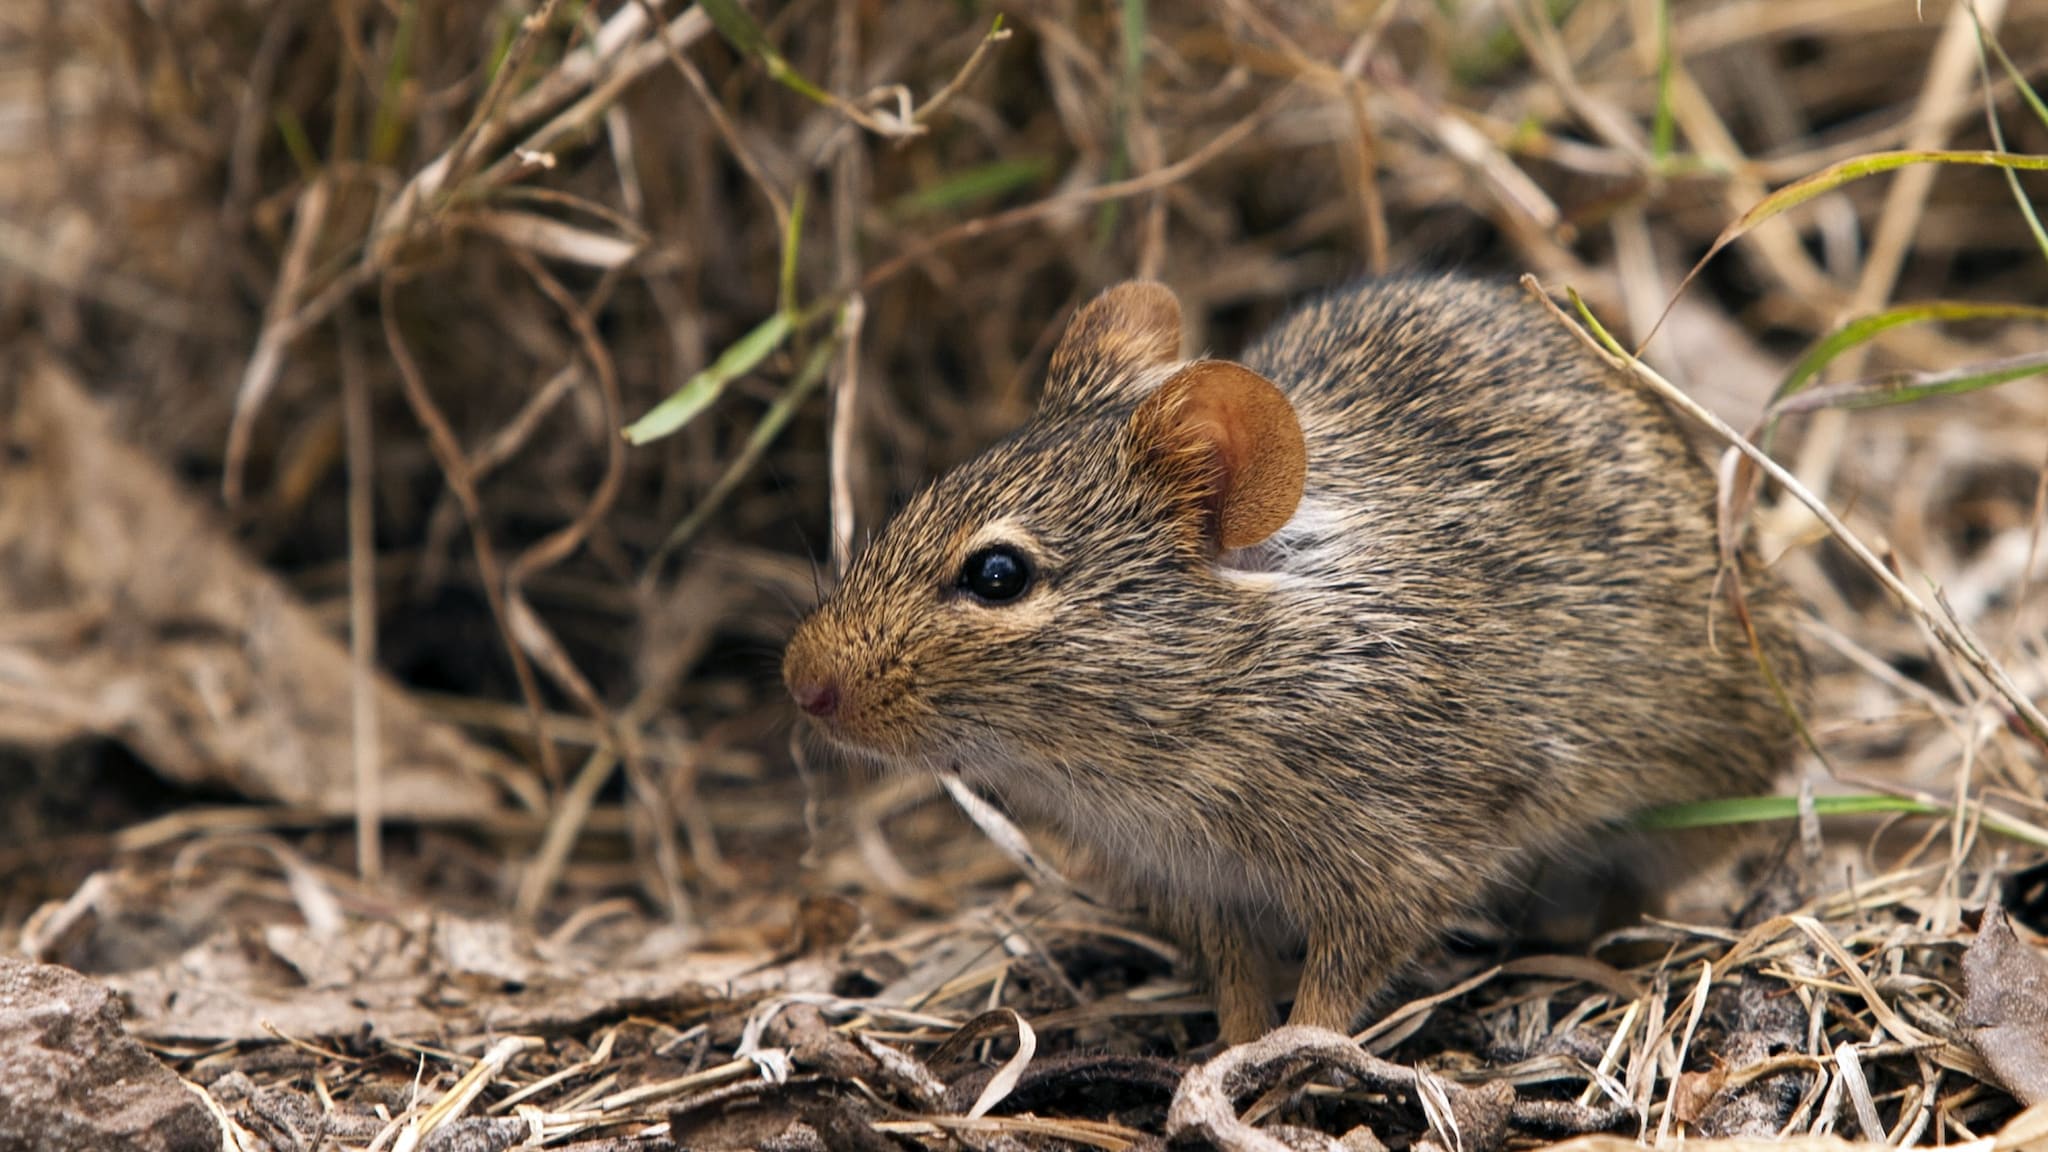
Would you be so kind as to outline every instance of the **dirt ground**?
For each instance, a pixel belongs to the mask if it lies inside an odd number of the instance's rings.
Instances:
[[[1380,1148],[2048,1146],[2048,618],[2039,607],[2048,483],[2048,5],[2036,0],[1127,0],[1106,2],[530,0],[0,0],[0,1148]],[[1485,914],[1453,926],[1355,1039],[1293,1029],[1228,1051],[1180,953],[1086,887],[1067,887],[1056,840],[1025,830],[1050,863],[1019,863],[930,779],[882,775],[805,749],[777,671],[781,644],[847,555],[913,489],[1026,417],[1065,319],[1102,286],[1139,274],[1175,287],[1194,347],[1233,352],[1295,299],[1360,275],[1456,270],[1577,294],[1644,371],[1726,423],[1698,429],[1739,527],[1797,593],[1814,680],[1809,749],[1776,798],[1678,815],[1740,845],[1652,916],[1580,945],[1549,945]],[[1723,432],[1758,446],[1786,472],[1761,484]]]

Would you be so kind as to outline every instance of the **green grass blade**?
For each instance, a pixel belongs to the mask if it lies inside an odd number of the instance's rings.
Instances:
[[[2048,171],[2048,156],[2017,154],[1978,150],[1944,151],[1936,150],[1873,153],[1844,160],[1781,188],[1767,196],[1726,227],[1683,280],[1673,298],[1680,296],[1705,266],[1726,247],[1760,225],[1793,208],[1854,181],[1915,164],[1927,163],[1995,167],[2009,171]]]
[[[739,453],[705,495],[664,541],[657,555],[656,563],[688,543],[730,495],[744,476],[753,469],[797,411],[823,380],[840,342],[831,339],[815,347],[785,391],[763,415]]]
[[[1614,355],[1625,360],[1634,361],[1637,357],[1622,346],[1595,316],[1576,289],[1567,287],[1566,292],[1576,312],[1589,331],[1601,345]]]
[[[765,35],[751,15],[734,0],[699,0],[699,6],[706,14],[719,34],[743,54],[760,55],[768,50]]]
[[[1971,166],[1990,166],[2009,170],[2048,171],[2048,156],[2018,154],[1979,150],[1924,150],[1875,153],[1844,160],[1772,192],[1728,227],[1716,241],[1717,248],[1788,210],[1854,181],[1913,165],[1926,163]]]
[[[815,102],[829,106],[835,103],[832,97],[801,74],[768,44],[766,36],[754,18],[735,0],[700,0],[699,4],[721,36],[743,54],[754,56],[762,62],[770,78]]]
[[[2002,153],[2008,150],[1991,91],[1990,71],[1985,58],[1987,48],[1996,54],[2002,66],[2044,125],[2048,125],[2048,108],[2010,59],[1994,35],[1985,28],[1973,5],[1967,7],[1975,30],[1987,123],[1995,150]],[[2003,176],[2044,257],[2048,260],[2048,233],[2013,171],[2007,170]]]
[[[1671,20],[1669,0],[1658,0],[1656,7],[1658,46],[1657,77],[1657,93],[1654,115],[1651,145],[1652,158],[1661,162],[1670,157],[1675,145],[1675,121],[1671,97],[1674,63],[1671,36]]]
[[[2048,105],[2026,79],[1997,41],[1992,39],[1990,45],[2007,74],[2014,82],[2028,104],[2044,126],[2048,126]]]
[[[502,10],[494,31],[493,40],[487,56],[485,71],[486,83],[494,79],[505,63],[515,42],[524,19],[522,14],[508,7]]]
[[[807,197],[807,186],[799,183],[792,202],[787,225],[783,235],[779,282],[779,309],[784,316],[794,316],[798,313],[797,300],[797,282],[801,236]]]
[[[793,91],[818,104],[833,107],[841,106],[832,95],[812,82],[775,51],[764,49],[759,55],[771,78]]]
[[[1135,112],[1134,102],[1140,93],[1144,59],[1144,42],[1148,26],[1147,0],[1122,0],[1121,11],[1122,36],[1121,81],[1121,94],[1126,103],[1126,112]]]
[[[999,196],[1041,181],[1053,171],[1053,162],[1044,156],[1024,156],[1002,160],[968,169],[939,182],[900,197],[892,205],[893,212],[900,218],[912,218]]]
[[[1115,183],[1129,175],[1131,160],[1130,127],[1139,111],[1142,94],[1144,43],[1148,22],[1147,0],[1122,0],[1120,11],[1121,56],[1117,100],[1116,136],[1105,176],[1106,182]],[[1094,243],[1098,250],[1106,248],[1115,234],[1122,208],[1120,202],[1111,199],[1097,209]]]
[[[1984,35],[1981,42],[1990,49],[2042,124],[2048,127],[2048,105],[2027,80],[2023,72],[2016,66],[1995,36]],[[1971,13],[1974,20],[1977,15],[1972,7]],[[1980,33],[1984,30],[1979,23]]]
[[[730,382],[752,371],[787,340],[793,328],[793,315],[785,311],[778,311],[724,351],[708,366],[691,377],[684,385],[624,431],[625,439],[638,447],[671,434],[683,427],[715,402]]]
[[[1756,823],[1796,818],[1799,814],[1799,799],[1788,795],[1723,799],[1653,809],[1636,817],[1636,826],[1654,829],[1684,829]],[[1887,814],[1954,816],[1956,810],[1947,805],[1914,798],[1879,794],[1814,796],[1813,809],[1820,816]],[[1981,801],[1970,801],[1965,812],[1989,831],[2036,847],[2048,847],[2048,829],[1985,806]]]
[[[2037,353],[1939,372],[1901,372],[1827,388],[1814,389],[1777,407],[1773,416],[1801,413],[1822,408],[1866,409],[1914,402],[1933,397],[1961,394],[2048,373],[2048,353]]]
[[[1660,829],[1681,829],[1757,823],[1797,818],[1799,814],[1799,799],[1795,796],[1763,796],[1721,799],[1656,808],[1640,815],[1635,822],[1641,827]],[[1855,815],[1879,813],[1939,814],[1945,810],[1937,806],[1910,799],[1885,795],[1862,794],[1813,796],[1814,811],[1820,815]]]
[[[1771,398],[1773,407],[1806,388],[1840,354],[1869,341],[1882,332],[1911,323],[1975,320],[2027,320],[2048,321],[2048,307],[2014,304],[1955,301],[1927,301],[1894,307],[1849,320],[1814,343],[1789,371]]]
[[[294,109],[280,102],[275,109],[275,121],[283,144],[297,167],[301,178],[309,180],[319,173],[324,166],[303,123]]]
[[[406,136],[407,128],[406,109],[402,107],[406,84],[411,75],[411,58],[419,12],[417,0],[408,0],[400,5],[389,61],[380,88],[374,116],[368,160],[374,166],[389,165],[394,161]]]

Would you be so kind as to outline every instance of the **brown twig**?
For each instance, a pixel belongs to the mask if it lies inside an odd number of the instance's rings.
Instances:
[[[257,417],[281,369],[284,353],[293,342],[327,317],[345,296],[329,290],[306,307],[294,309],[305,287],[311,261],[325,228],[333,186],[325,179],[314,179],[298,197],[292,232],[278,282],[267,309],[265,324],[242,377],[229,429],[223,471],[223,498],[231,510],[240,507],[243,495],[244,472]]]
[[[373,410],[356,327],[350,311],[342,310],[337,317],[347,461],[352,734],[358,875],[367,885],[381,882],[382,761],[376,679],[377,621],[374,480],[375,463]]]
[[[471,153],[485,127],[497,113],[506,91],[519,75],[538,47],[542,35],[550,25],[560,0],[541,0],[539,8],[522,19],[519,33],[502,59],[483,96],[477,103],[464,127],[446,151],[438,191],[445,193],[460,188],[470,173],[469,165]]]
[[[472,542],[482,583],[530,717],[536,753],[549,784],[559,784],[562,778],[558,755],[548,735],[544,705],[534,673],[513,630],[512,616],[506,601],[504,573],[491,540],[466,455],[429,391],[398,327],[395,280],[387,277],[381,285],[380,310],[387,346],[400,375],[404,391],[416,419],[428,435],[429,444],[444,477],[460,504],[471,529]]]
[[[1031,223],[1063,212],[1140,195],[1169,186],[1189,176],[1243,142],[1274,114],[1292,93],[1285,87],[1269,95],[1258,107],[1181,160],[1141,176],[1060,195],[992,215],[969,220],[937,234],[870,270],[861,280],[860,289],[870,291],[937,252],[958,243]]]
[[[761,193],[771,209],[778,234],[787,233],[790,216],[789,201],[769,178],[760,162],[733,126],[722,105],[701,74],[671,38],[669,28],[660,25],[653,0],[637,0],[656,29],[654,34],[674,69],[682,76],[698,100],[719,136],[750,181]]]

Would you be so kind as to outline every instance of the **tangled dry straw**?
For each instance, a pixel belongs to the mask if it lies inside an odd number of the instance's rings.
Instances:
[[[139,602],[151,636],[174,636],[187,566],[150,563],[73,604],[30,590],[51,571],[91,572],[98,545],[33,501],[34,452],[0,463],[1,606],[0,732],[26,752],[7,797],[0,936],[122,986],[144,1034],[257,1146],[442,1146],[1133,1147],[1176,1133],[1228,1148],[1523,1145],[1587,1132],[2024,1147],[2043,1122],[1985,1046],[1962,971],[1982,906],[2002,893],[2027,940],[2042,923],[2044,619],[2038,608],[2048,394],[2040,378],[2048,249],[2026,207],[2044,178],[1990,166],[1915,164],[1844,182],[1736,239],[1671,303],[1688,270],[1774,189],[1891,150],[2048,153],[2048,116],[2028,102],[2048,66],[2048,8],[2018,0],[1579,0],[1558,4],[1182,2],[790,3],[91,0],[0,7],[0,401],[17,413],[43,380],[79,380],[132,453],[134,517],[181,484],[232,529],[237,640],[282,596],[343,642],[282,712],[208,696],[141,726],[96,690],[140,659],[108,622]],[[1798,816],[1778,868],[1582,956],[1508,959],[1482,930],[1354,1046],[1296,1033],[1202,1064],[1205,1018],[1166,950],[1097,908],[1030,887],[926,786],[791,768],[773,650],[820,579],[907,488],[1021,420],[1065,312],[1096,287],[1136,273],[1174,284],[1201,346],[1229,349],[1293,297],[1356,272],[1477,268],[1575,292],[1649,367],[1785,463],[1746,521],[1812,607],[1814,796],[1734,816]],[[189,717],[309,715],[352,759],[323,791],[234,741],[172,740]],[[389,739],[395,711],[465,733],[491,798],[431,814]],[[126,795],[81,734],[123,738],[149,769],[264,803],[224,809],[120,798],[116,834],[60,782]],[[76,697],[7,671],[100,660]],[[1799,395],[1773,395],[1813,347],[1829,354]],[[261,934],[255,963],[211,934],[224,923]],[[1840,515],[1832,535],[1792,490]]]

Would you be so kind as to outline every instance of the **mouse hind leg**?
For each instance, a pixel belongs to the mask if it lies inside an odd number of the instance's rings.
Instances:
[[[1383,950],[1366,941],[1333,932],[1312,930],[1298,992],[1287,1021],[1291,1025],[1306,1025],[1349,1033],[1377,993],[1382,989],[1395,968]]]
[[[1270,945],[1271,932],[1261,932],[1253,917],[1239,910],[1209,907],[1199,908],[1185,907],[1162,919],[1161,930],[1188,948],[1214,1000],[1221,1036],[1226,1044],[1237,1044],[1257,1039],[1278,1023],[1271,991],[1275,951]]]
[[[1326,906],[1307,923],[1307,946],[1298,991],[1288,1021],[1289,1025],[1308,1025],[1348,1033],[1416,951],[1418,942],[1426,939],[1429,916],[1443,913],[1443,909],[1417,898],[1407,910],[1411,918],[1395,921],[1359,915],[1359,909],[1370,902]]]

